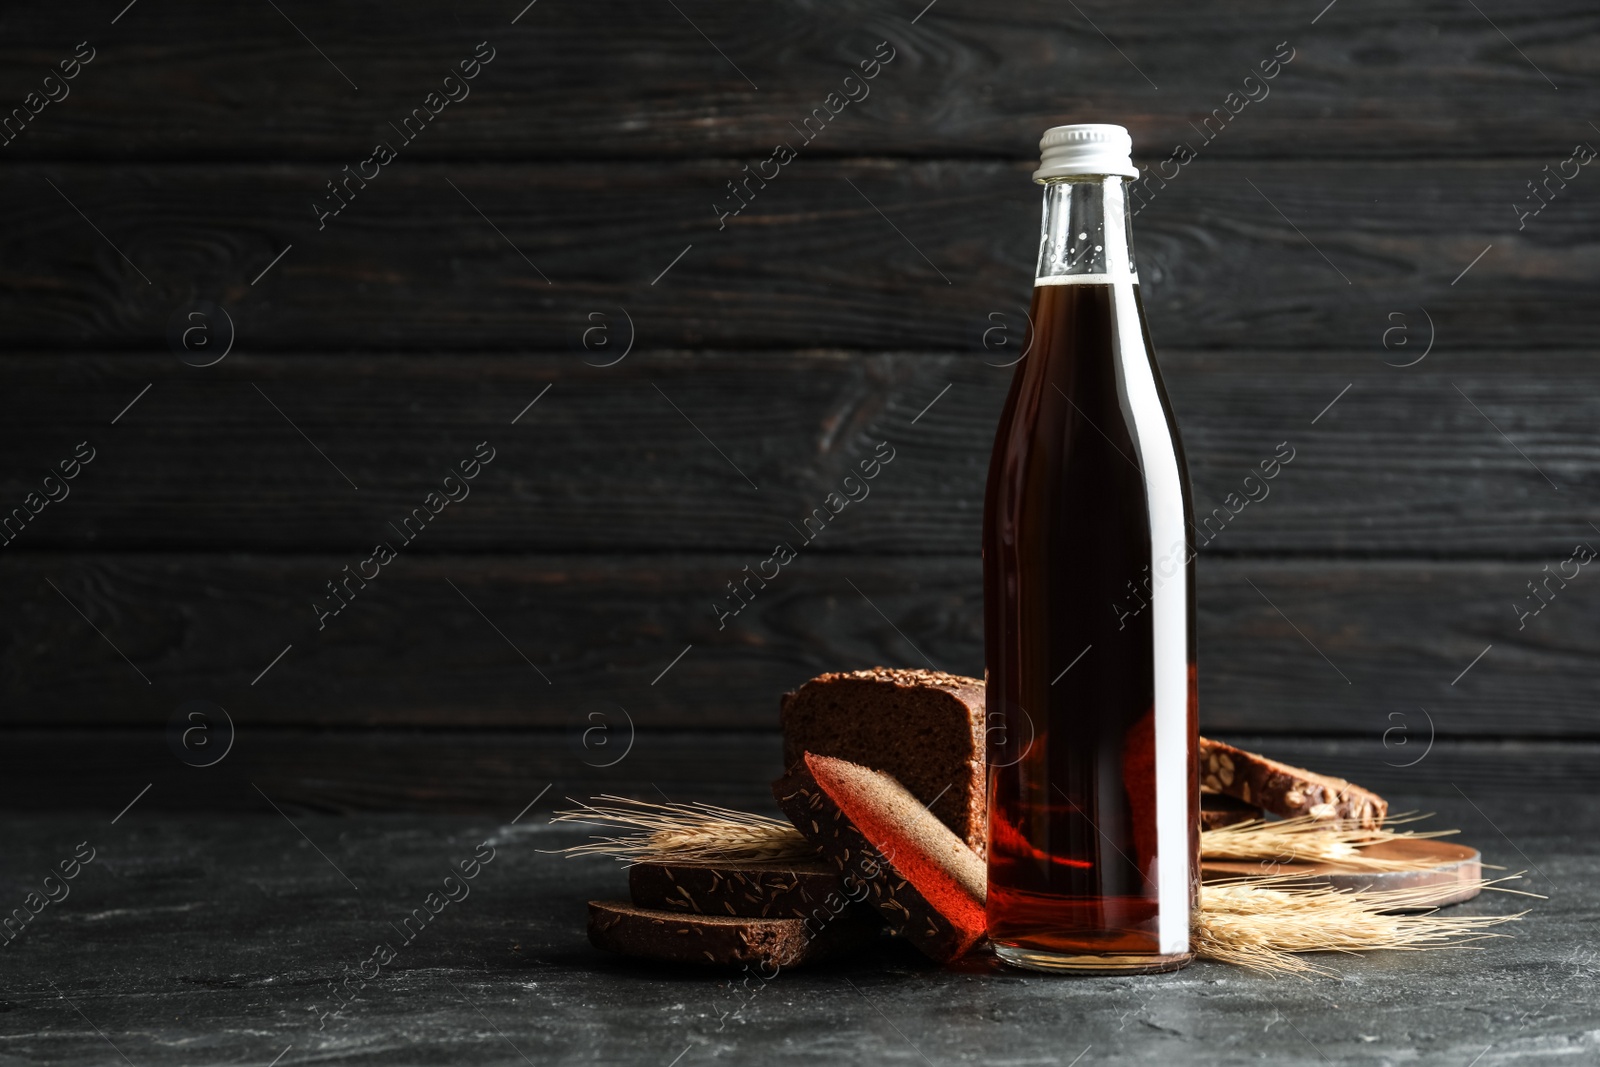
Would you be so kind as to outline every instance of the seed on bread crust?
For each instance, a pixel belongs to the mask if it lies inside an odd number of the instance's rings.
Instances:
[[[1204,737],[1200,738],[1198,758],[1202,792],[1224,794],[1251,803],[1271,813],[1285,817],[1308,815],[1319,818],[1349,820],[1363,827],[1377,827],[1385,820],[1388,804],[1382,797],[1350,782],[1299,768]]]

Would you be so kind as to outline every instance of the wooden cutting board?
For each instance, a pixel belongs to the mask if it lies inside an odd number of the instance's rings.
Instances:
[[[1400,871],[1362,871],[1327,863],[1293,863],[1273,864],[1269,861],[1231,861],[1202,859],[1202,880],[1208,882],[1237,877],[1279,874],[1339,889],[1378,892],[1427,889],[1438,891],[1425,898],[1428,905],[1439,906],[1461,902],[1477,896],[1480,890],[1475,883],[1482,876],[1481,857],[1477,850],[1467,846],[1430,839],[1400,839],[1371,846],[1362,851],[1375,858],[1412,860],[1429,863],[1427,869]]]

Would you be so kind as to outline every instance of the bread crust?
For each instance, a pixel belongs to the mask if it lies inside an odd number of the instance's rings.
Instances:
[[[933,959],[945,963],[964,954],[984,937],[986,876],[983,861],[888,774],[836,759],[807,753],[791,772],[773,783],[773,794],[781,809],[842,875],[848,896],[871,902],[888,926]]]
[[[625,955],[665,962],[727,967],[755,964],[781,968],[827,958],[861,947],[876,938],[880,925],[876,917],[845,910],[825,924],[808,926],[807,920],[797,918],[769,919],[688,915],[642,907],[622,901],[590,901],[588,905],[588,937],[594,946]]]
[[[1371,791],[1342,779],[1322,775],[1203,737],[1199,739],[1198,762],[1202,793],[1218,793],[1233,797],[1283,817],[1307,815],[1319,818],[1349,820],[1366,829],[1380,826],[1387,814],[1388,802]]]
[[[1260,819],[1266,814],[1263,808],[1222,794],[1203,793],[1201,797],[1199,824],[1202,831],[1210,830]]]
[[[981,858],[986,854],[985,686],[981,680],[932,670],[877,667],[870,669],[822,674],[782,697],[780,711],[786,769],[793,769],[806,751],[838,758],[888,773],[908,789]]]
[[[735,864],[688,863],[636,863],[629,868],[630,897],[636,905],[678,913],[760,918],[809,918],[831,895],[844,892],[839,872],[822,859],[789,863]]]

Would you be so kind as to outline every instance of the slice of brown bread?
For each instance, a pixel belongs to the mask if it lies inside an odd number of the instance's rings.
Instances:
[[[936,961],[947,962],[964,954],[985,935],[986,871],[982,860],[889,774],[842,760],[806,753],[790,773],[773,784],[774,797],[787,816],[843,875],[847,895],[873,903],[890,927]]]
[[[758,964],[789,967],[845,953],[872,942],[881,927],[876,917],[847,908],[821,925],[797,918],[769,919],[690,915],[642,907],[619,901],[591,901],[588,905],[588,936],[593,946],[631,956],[666,962],[715,966]]]
[[[1202,793],[1200,800],[1200,829],[1204,831],[1242,823],[1261,818],[1266,814],[1262,808],[1223,794]]]
[[[1198,759],[1202,793],[1219,793],[1253,804],[1282,817],[1308,815],[1319,818],[1350,820],[1367,829],[1381,825],[1387,813],[1387,801],[1368,790],[1342,779],[1322,775],[1203,737],[1199,739]]]
[[[808,918],[833,895],[843,896],[842,876],[830,863],[820,860],[776,864],[637,863],[629,868],[630,895],[635,905],[684,914],[722,915],[757,918]]]
[[[806,752],[842,759],[890,774],[981,857],[986,849],[985,788],[985,690],[983,681],[938,671],[883,668],[820,675],[782,698],[780,714],[786,769],[794,769]]]

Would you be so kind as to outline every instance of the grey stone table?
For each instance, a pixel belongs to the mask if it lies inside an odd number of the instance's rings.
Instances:
[[[1600,844],[1600,803],[1593,800],[1410,801],[1398,796],[1397,808],[1430,807],[1496,864],[1531,871],[1526,887],[1548,894],[1548,901],[1489,895],[1460,907],[1477,914],[1532,908],[1511,934],[1471,949],[1327,959],[1343,979],[1273,979],[1202,961],[1173,976],[1057,979],[975,964],[943,971],[893,941],[851,961],[787,973],[744,992],[716,975],[632,963],[591,949],[584,936],[584,902],[625,895],[625,876],[613,863],[540,853],[581,839],[582,829],[548,825],[548,800],[513,823],[467,817],[178,816],[136,808],[113,825],[105,814],[0,817],[0,911],[22,908],[30,891],[56,896],[0,950],[0,1064],[539,1064],[934,1064],[1407,1064],[1600,1063]],[[407,941],[398,927],[404,916],[447,888],[454,899]],[[360,971],[373,976],[336,1018],[329,982]],[[470,881],[445,879],[473,855],[486,858]],[[77,877],[44,883],[64,860]],[[380,942],[395,950],[385,963],[372,956]]]

